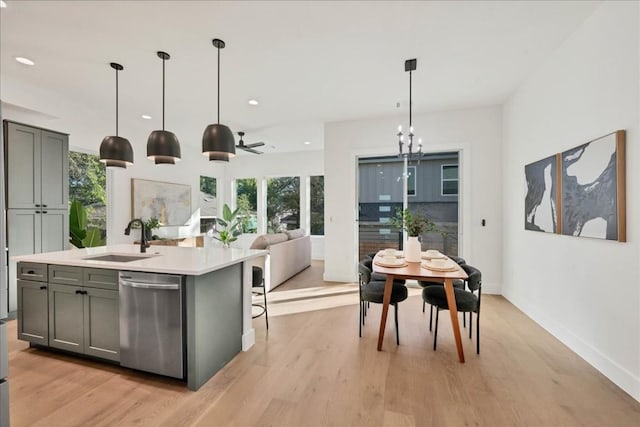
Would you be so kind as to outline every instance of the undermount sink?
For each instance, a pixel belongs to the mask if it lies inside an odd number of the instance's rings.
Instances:
[[[110,262],[130,262],[149,258],[155,255],[134,255],[112,254],[104,254],[102,255],[88,257],[82,258],[85,260],[103,261]]]

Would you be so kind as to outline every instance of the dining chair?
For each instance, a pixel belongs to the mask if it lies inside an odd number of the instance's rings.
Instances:
[[[252,316],[252,318],[256,318],[265,315],[266,327],[267,331],[269,329],[267,304],[265,283],[264,278],[263,270],[261,267],[253,266],[252,269],[252,295],[257,296],[263,295],[264,299],[264,303],[252,303],[252,306],[257,307],[261,309],[260,313]],[[257,288],[261,288],[261,291],[253,291]]]
[[[379,281],[386,282],[386,275],[382,273],[373,272],[372,264],[376,254],[374,253],[372,257],[371,254],[366,255],[361,261],[364,262],[367,267],[372,271],[371,276],[371,281]],[[394,284],[405,285],[407,280],[397,278],[394,280]]]
[[[418,284],[423,288],[430,286],[438,285],[442,286],[443,282],[422,281],[418,281]],[[449,255],[445,255],[448,257],[459,265],[467,264],[466,263],[465,259],[455,256]],[[464,289],[464,281],[456,279],[453,284],[457,288]],[[433,307],[431,307],[430,316],[430,329],[431,331],[431,326],[433,315]],[[425,303],[423,300],[423,305],[422,310],[424,314],[425,311]],[[463,326],[466,327],[465,317],[463,315]]]
[[[360,307],[359,330],[359,336],[362,337],[362,326],[364,325],[367,307],[365,303],[376,303],[383,304],[385,282],[381,281],[371,281],[372,270],[363,262],[358,263],[359,275],[359,289]],[[407,299],[408,295],[408,289],[402,284],[396,284],[395,281],[392,288],[390,303],[394,307],[396,334],[396,340],[398,346],[399,344],[398,315],[398,303]]]
[[[477,354],[479,354],[480,346],[479,320],[480,316],[481,296],[482,276],[480,270],[467,264],[464,264],[460,266],[464,269],[468,276],[465,282],[469,290],[462,289],[454,287],[454,292],[456,303],[456,308],[458,312],[467,313],[476,313],[476,344]],[[423,301],[431,305],[436,307],[436,324],[435,328],[433,349],[436,349],[438,327],[439,311],[449,309],[445,292],[444,286],[428,286],[423,289],[422,293]],[[471,340],[472,334],[472,319],[470,315],[469,330],[469,337]],[[430,322],[430,331],[431,329],[431,320]]]

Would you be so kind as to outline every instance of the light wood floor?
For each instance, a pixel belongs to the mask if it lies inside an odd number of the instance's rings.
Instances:
[[[322,288],[322,281],[308,287],[287,284],[270,294],[274,311],[267,334],[263,317],[254,320],[258,343],[249,351],[240,354],[197,392],[188,391],[182,383],[113,366],[28,348],[27,344],[16,340],[16,321],[9,322],[11,413],[12,426],[147,426],[436,426],[515,426],[640,426],[640,405],[501,297],[483,296],[481,356],[474,354],[474,342],[464,337],[467,364],[458,364],[448,316],[441,316],[437,352],[432,351],[432,336],[428,330],[428,313],[422,314],[420,296],[414,295],[400,305],[400,346],[396,346],[391,315],[382,353],[376,351],[380,307],[372,304],[362,338],[358,338],[357,288],[352,285],[338,286],[339,292],[326,292],[324,296],[310,295],[303,289]],[[351,299],[351,304],[314,310],[304,298],[319,301],[337,296]],[[276,306],[303,306],[289,310],[292,314],[276,313]],[[316,264],[304,274],[321,278]],[[292,298],[288,292],[304,292]]]

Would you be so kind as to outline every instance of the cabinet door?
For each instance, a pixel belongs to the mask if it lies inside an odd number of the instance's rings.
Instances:
[[[43,282],[38,282],[19,280],[17,281],[18,297],[18,338],[35,344],[48,345],[49,340],[48,295],[47,284]]]
[[[21,255],[28,255],[41,252],[41,214],[37,214],[35,210],[9,209],[7,212],[7,236],[9,252],[9,257]],[[17,269],[16,262],[10,260],[8,265],[9,277],[9,285],[8,289],[9,303],[8,308],[10,313],[17,309]]]
[[[119,361],[120,357],[119,320],[119,308],[118,291],[107,290],[91,288],[84,288],[85,292],[84,318],[85,322],[84,329],[84,350],[85,354],[111,360]]]
[[[62,285],[49,283],[49,346],[79,353],[84,353],[84,314],[83,305],[84,297],[82,288],[78,286]]]
[[[67,210],[52,210],[48,209],[42,211],[41,243],[41,252],[61,251],[68,249],[69,235],[69,219]]]
[[[33,208],[40,207],[41,189],[41,130],[13,123],[6,123],[7,128],[6,153],[7,175],[8,179],[7,186],[7,209]]]
[[[49,209],[68,209],[68,189],[69,185],[68,178],[69,171],[68,150],[68,136],[43,130],[41,140],[41,201],[42,207]]]

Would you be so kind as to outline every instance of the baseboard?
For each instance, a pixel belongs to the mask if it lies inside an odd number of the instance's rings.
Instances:
[[[354,276],[344,275],[339,275],[327,274],[326,271],[323,275],[323,280],[327,282],[331,282],[350,283],[357,282],[358,280],[357,276],[353,275]]]
[[[242,350],[244,351],[248,351],[255,343],[255,329],[251,329],[246,333],[242,335]]]
[[[547,316],[541,313],[537,313],[526,305],[507,295],[502,295],[511,303],[582,358],[624,391],[636,400],[640,402],[640,378],[617,363],[609,358],[596,348],[587,343],[570,331]]]

